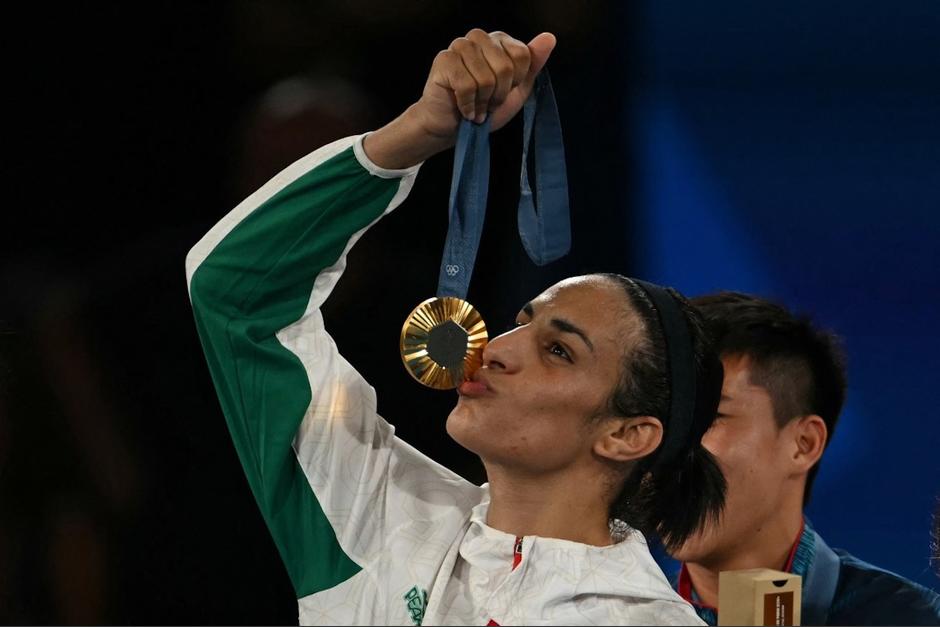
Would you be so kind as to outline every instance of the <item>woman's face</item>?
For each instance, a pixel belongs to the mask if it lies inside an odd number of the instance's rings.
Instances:
[[[447,419],[447,432],[460,444],[479,455],[483,461],[531,472],[551,472],[559,470],[592,456],[592,445],[602,422],[590,418],[608,414],[608,399],[619,382],[625,355],[634,344],[643,326],[630,304],[622,287],[603,277],[588,276],[568,279],[553,286],[526,305],[518,315],[516,328],[490,341],[483,354],[483,366],[474,376],[475,383],[460,386],[458,403]]]

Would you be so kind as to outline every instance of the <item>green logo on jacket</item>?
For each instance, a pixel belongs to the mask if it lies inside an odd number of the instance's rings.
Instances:
[[[413,622],[416,626],[421,626],[427,604],[428,595],[427,591],[414,586],[403,597],[407,604],[407,608]]]

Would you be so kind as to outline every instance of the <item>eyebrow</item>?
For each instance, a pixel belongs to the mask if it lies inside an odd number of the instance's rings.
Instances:
[[[584,331],[567,320],[559,318],[553,318],[550,324],[559,330],[559,331],[578,335],[591,351],[594,352],[594,345]],[[534,308],[530,301],[523,306],[522,311],[530,318],[534,318]]]

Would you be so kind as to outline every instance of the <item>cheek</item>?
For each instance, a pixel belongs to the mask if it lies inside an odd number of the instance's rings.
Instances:
[[[525,441],[528,422],[525,415],[520,415],[516,403],[509,399],[501,398],[479,399],[469,399],[461,398],[449,415],[446,424],[446,431],[453,439],[466,448],[484,457],[496,445],[518,447],[520,441]]]
[[[468,402],[461,399],[450,413],[446,421],[446,431],[455,441],[471,450],[475,450],[473,443],[480,435],[493,431],[494,425],[490,425],[487,416],[492,412],[487,412],[485,407],[480,406],[480,401]]]
[[[703,444],[716,458],[727,482],[726,502],[719,527],[709,526],[704,534],[697,535],[685,546],[677,558],[695,561],[709,555],[716,550],[722,551],[735,543],[742,533],[752,533],[773,510],[773,502],[776,489],[773,468],[773,447],[762,434],[752,429],[738,429],[734,423],[716,423],[703,438]]]
[[[737,529],[752,525],[753,520],[762,518],[773,505],[779,488],[779,479],[776,469],[776,457],[779,453],[775,444],[776,440],[767,433],[752,429],[735,429],[727,425],[721,425],[713,432],[708,432],[702,442],[717,458],[727,482],[727,493],[724,523],[727,532],[732,533]]]
[[[543,399],[539,403],[531,402],[522,407],[515,398],[511,402],[506,399],[476,399],[472,401],[461,400],[448,417],[446,430],[455,441],[485,460],[523,465],[531,470],[546,470],[560,467],[576,457],[584,447],[584,429],[578,429],[577,418],[571,415],[570,410],[554,408]]]
[[[766,445],[756,434],[749,430],[735,429],[731,426],[719,424],[707,433],[703,440],[703,445],[716,457],[728,483],[729,501],[738,494],[750,491],[760,486],[760,478],[770,462]]]
[[[601,385],[600,377],[589,377],[580,373],[576,376],[561,372],[562,376],[542,378],[537,385],[530,386],[524,393],[527,405],[535,412],[567,414],[568,416],[588,418],[593,415],[606,403],[615,384]]]

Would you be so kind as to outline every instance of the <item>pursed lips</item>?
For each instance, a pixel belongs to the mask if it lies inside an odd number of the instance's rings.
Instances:
[[[474,373],[469,380],[462,383],[458,388],[458,393],[463,396],[475,397],[493,393],[493,389],[487,375],[482,367]]]

